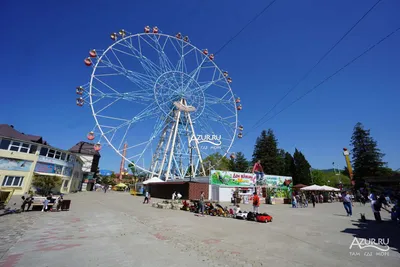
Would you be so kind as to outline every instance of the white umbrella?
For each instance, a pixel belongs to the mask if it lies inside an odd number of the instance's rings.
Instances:
[[[324,191],[337,191],[335,192],[340,191],[340,189],[324,185],[325,186],[320,187],[323,188]]]
[[[152,177],[152,178],[147,180],[142,183],[145,184],[154,183],[165,182],[157,177]]]
[[[314,185],[309,186],[301,188],[300,189],[300,190],[307,191],[321,191],[323,190],[322,187],[314,184]]]

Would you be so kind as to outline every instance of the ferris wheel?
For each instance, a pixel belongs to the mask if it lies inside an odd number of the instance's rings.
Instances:
[[[78,106],[89,105],[96,124],[86,137],[90,140],[98,139],[93,148],[98,151],[104,145],[108,145],[127,161],[138,169],[165,180],[198,175],[205,175],[205,159],[208,155],[218,152],[225,156],[235,157],[230,150],[236,137],[242,138],[243,126],[238,124],[238,113],[242,108],[239,97],[235,96],[231,88],[232,78],[228,76],[228,72],[220,69],[214,61],[214,55],[206,49],[199,49],[190,42],[189,37],[181,34],[169,35],[162,32],[156,27],[145,26],[144,32],[133,34],[123,30],[109,35],[113,42],[110,46],[103,50],[94,49],[89,51],[89,57],[84,59],[84,64],[92,69],[89,83],[76,88]]]

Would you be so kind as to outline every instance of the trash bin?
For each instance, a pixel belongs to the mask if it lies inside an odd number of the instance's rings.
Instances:
[[[62,211],[69,210],[71,202],[71,200],[63,200],[62,204],[61,205],[61,209]]]

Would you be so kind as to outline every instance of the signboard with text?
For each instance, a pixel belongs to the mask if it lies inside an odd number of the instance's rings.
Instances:
[[[251,173],[245,173],[226,171],[212,170],[210,176],[210,184],[213,185],[217,185],[231,187],[254,187],[255,185],[256,179],[256,175]]]

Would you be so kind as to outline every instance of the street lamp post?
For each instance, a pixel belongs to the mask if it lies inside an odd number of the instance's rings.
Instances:
[[[192,180],[192,178],[194,174],[193,158],[193,154],[192,151],[193,153],[193,148],[195,147],[191,146],[190,147],[190,164],[191,168],[190,183]]]

